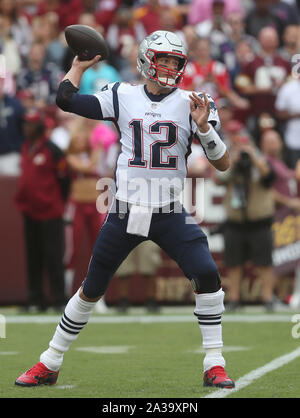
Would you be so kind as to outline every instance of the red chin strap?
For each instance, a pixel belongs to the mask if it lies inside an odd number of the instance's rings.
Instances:
[[[157,81],[161,85],[165,86],[174,87],[178,85],[181,81],[186,67],[187,62],[187,58],[184,54],[174,52],[172,53],[165,51],[161,51],[157,52],[153,50],[149,50],[147,56],[150,59],[151,63],[150,67],[147,73],[150,79]],[[159,66],[157,63],[157,54],[161,55],[164,54],[178,58],[183,61],[183,65],[181,65],[182,69],[178,70],[171,69],[164,66]],[[153,53],[152,57],[148,55],[149,51]],[[158,77],[158,71],[161,74]]]

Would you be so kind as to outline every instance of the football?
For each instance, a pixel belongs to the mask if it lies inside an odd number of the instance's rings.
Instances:
[[[108,48],[107,44],[105,40],[101,34],[91,27],[84,25],[69,25],[65,30],[65,35],[66,41],[68,45],[75,55],[78,55],[79,60],[84,61],[93,59],[97,55],[101,55],[101,61],[107,59],[108,55]]]

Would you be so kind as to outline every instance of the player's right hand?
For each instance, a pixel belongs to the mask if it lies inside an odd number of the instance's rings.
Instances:
[[[79,69],[82,71],[84,71],[98,62],[100,61],[101,55],[96,55],[92,60],[84,61],[80,61],[77,55],[75,57],[72,64],[73,69],[74,68]]]

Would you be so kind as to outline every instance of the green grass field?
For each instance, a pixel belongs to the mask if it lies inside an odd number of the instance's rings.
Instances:
[[[117,316],[114,312],[103,315],[95,314],[67,353],[56,385],[33,388],[24,388],[15,386],[14,381],[20,374],[38,361],[40,353],[46,349],[60,317],[27,315],[21,317],[6,312],[6,338],[0,338],[0,398],[180,398],[201,398],[221,391],[202,387],[202,369],[201,334],[197,322],[192,316],[192,306],[189,310],[151,316],[142,313]],[[252,371],[262,367],[274,360],[293,351],[300,347],[300,338],[293,338],[291,317],[295,313],[274,314],[242,313],[224,314],[223,328],[224,350],[227,372],[236,381]],[[300,353],[294,359],[261,376],[235,392],[225,391],[227,397],[259,398],[285,398],[300,397]],[[28,323],[36,320],[40,318],[46,323]],[[20,317],[24,323],[19,323]]]

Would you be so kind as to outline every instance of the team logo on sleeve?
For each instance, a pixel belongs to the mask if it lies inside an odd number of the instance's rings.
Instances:
[[[101,91],[105,91],[108,90],[108,84],[105,85],[105,86],[101,88]]]
[[[211,150],[215,148],[216,147],[216,143],[213,139],[212,141],[208,142],[207,147],[207,149]]]

